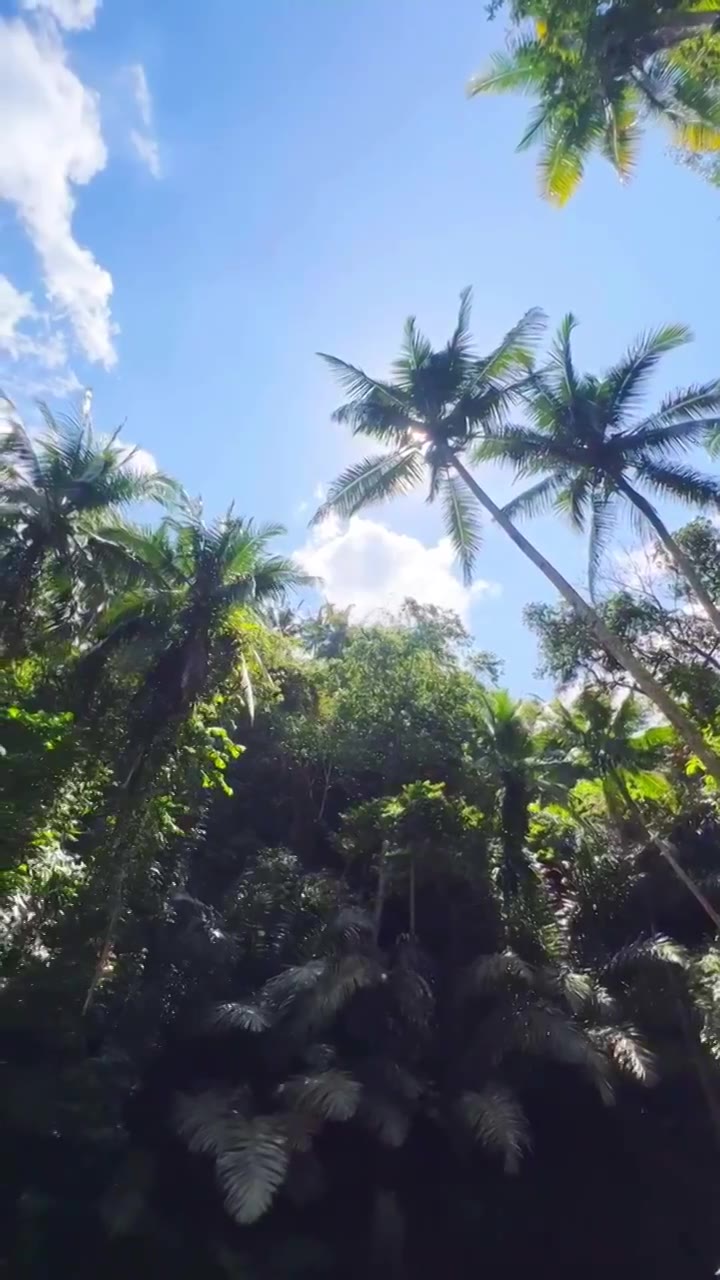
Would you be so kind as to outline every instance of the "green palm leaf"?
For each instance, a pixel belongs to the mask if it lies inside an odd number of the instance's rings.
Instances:
[[[608,390],[609,414],[612,421],[616,422],[627,409],[634,406],[639,396],[643,394],[648,380],[663,355],[685,345],[692,340],[692,334],[686,325],[675,324],[662,327],[640,336],[618,364],[610,369],[604,377]]]
[[[313,517],[311,524],[321,523],[333,511],[345,519],[364,507],[373,503],[389,499],[410,491],[423,478],[423,457],[416,446],[410,446],[401,451],[391,454],[375,455],[350,466],[331,484],[326,500]]]
[[[472,97],[489,92],[499,92],[536,91],[540,83],[538,55],[542,56],[542,46],[535,40],[528,39],[517,42],[511,53],[495,53],[491,56],[490,69],[487,73],[471,78],[467,88],[468,96]]]
[[[463,580],[468,586],[472,581],[475,559],[482,543],[481,526],[477,504],[467,490],[454,475],[445,475],[440,482],[440,493],[446,531],[462,569]]]

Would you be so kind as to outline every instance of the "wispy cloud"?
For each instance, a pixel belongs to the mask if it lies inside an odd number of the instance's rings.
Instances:
[[[162,175],[159,147],[154,129],[154,113],[152,97],[145,70],[141,63],[130,64],[126,70],[139,121],[139,127],[132,128],[130,132],[130,141],[138,157],[154,178],[159,179]]]
[[[321,590],[327,599],[340,607],[354,606],[356,618],[365,618],[382,610],[397,609],[407,597],[455,611],[466,620],[473,600],[495,596],[501,591],[498,584],[478,579],[470,588],[464,587],[455,574],[453,549],[448,539],[442,539],[434,546],[426,546],[418,539],[391,530],[377,521],[355,515],[345,526],[333,515],[313,531],[307,543],[296,552],[296,559],[306,571],[322,580]]]
[[[52,17],[62,27],[68,30],[81,30],[91,28],[94,24],[101,0],[21,0],[20,8],[26,12],[35,11]]]

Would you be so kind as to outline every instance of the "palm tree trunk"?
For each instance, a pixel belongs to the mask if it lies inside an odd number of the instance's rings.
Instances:
[[[720,635],[720,611],[714,603],[691,560],[677,543],[669,532],[653,506],[624,479],[617,479],[616,483],[618,488],[643,515],[651,526],[681,575],[685,578],[717,633]]]
[[[713,778],[720,783],[720,759],[707,745],[700,730],[646,669],[638,659],[606,625],[597,613],[558,571],[515,526],[512,522],[481,488],[457,456],[448,453],[448,461],[482,506],[495,520],[511,540],[553,585],[582,621],[590,627],[601,644],[617,663],[628,672],[640,690],[658,709],[684,740]]]

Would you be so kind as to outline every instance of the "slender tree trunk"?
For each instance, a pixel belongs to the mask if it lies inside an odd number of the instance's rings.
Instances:
[[[414,940],[416,932],[416,876],[415,855],[411,854],[410,858],[409,877],[409,929],[410,937]]]
[[[381,847],[379,864],[374,916],[374,939],[376,946],[379,940],[386,890],[386,881],[387,871],[386,862],[388,847],[387,841],[383,840]]]
[[[691,560],[678,544],[669,532],[653,506],[625,480],[621,479],[616,482],[619,489],[643,515],[651,526],[681,575],[685,578],[709,619],[716,632],[720,635],[720,611],[714,603]]]
[[[495,520],[511,540],[554,586],[580,619],[592,629],[598,640],[617,663],[627,671],[641,691],[673,726],[698,758],[711,776],[720,784],[720,759],[707,745],[701,731],[646,669],[638,659],[606,625],[596,612],[559,572],[515,526],[512,522],[481,488],[461,461],[453,454],[448,454],[448,462],[466,484],[481,505]]]

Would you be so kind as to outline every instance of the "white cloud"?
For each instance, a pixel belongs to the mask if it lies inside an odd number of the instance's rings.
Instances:
[[[428,548],[416,538],[395,532],[375,520],[354,515],[347,525],[342,525],[336,517],[332,516],[313,531],[308,542],[296,553],[296,559],[305,571],[321,579],[323,595],[338,607],[355,606],[355,616],[365,618],[380,610],[396,610],[407,597],[455,611],[466,620],[472,598],[499,594],[499,585],[478,579],[469,589],[464,587],[453,572],[454,554],[449,539],[441,539],[437,545]]]
[[[152,128],[152,100],[145,70],[142,64],[136,63],[129,66],[127,70],[141,122],[146,129]]]
[[[127,449],[124,465],[127,469],[141,475],[152,475],[158,472],[158,465],[155,457],[151,452],[134,445],[122,442]]]
[[[56,30],[35,29],[20,20],[0,20],[0,118],[4,124],[0,153],[0,198],[13,205],[39,256],[47,296],[56,313],[70,324],[79,345],[88,359],[109,367],[116,363],[110,305],[112,277],[73,236],[74,186],[86,184],[105,167],[107,156],[100,128],[97,96],[82,83],[67,64],[66,52]],[[64,16],[64,21],[89,21],[90,6],[55,0],[44,7]]]
[[[0,348],[9,354],[12,359],[17,359],[21,351],[22,338],[18,328],[22,323],[34,316],[35,310],[30,293],[20,293],[12,284],[6,276],[0,274]]]
[[[0,352],[8,356],[13,362],[23,359],[36,361],[47,369],[58,369],[65,364],[67,357],[67,345],[61,332],[50,332],[49,316],[37,312],[30,293],[21,293],[6,276],[0,274]]]
[[[53,17],[58,24],[68,30],[90,29],[94,24],[97,11],[100,6],[101,0],[21,0],[20,8],[26,11],[38,11]]]
[[[141,63],[129,65],[126,69],[141,128],[130,129],[130,141],[138,157],[156,180],[162,176],[159,147],[154,131],[154,122],[153,103],[145,70]]]
[[[143,134],[133,128],[130,133],[130,141],[138,157],[154,178],[159,179],[162,175],[158,143],[152,136]]]

